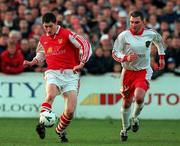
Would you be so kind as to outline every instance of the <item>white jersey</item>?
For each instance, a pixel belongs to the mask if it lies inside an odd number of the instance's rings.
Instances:
[[[130,30],[123,31],[123,32],[119,34],[119,35],[115,41],[112,53],[115,60],[118,61],[123,60],[124,56],[135,53],[138,55],[138,59],[136,61],[130,62],[122,62],[122,65],[125,69],[130,70],[135,70],[135,71],[144,69],[151,70],[150,63],[150,52],[151,44],[154,43],[158,50],[158,54],[161,55],[165,55],[164,50],[165,47],[161,37],[160,34],[151,29],[145,29],[141,35],[133,35]]]

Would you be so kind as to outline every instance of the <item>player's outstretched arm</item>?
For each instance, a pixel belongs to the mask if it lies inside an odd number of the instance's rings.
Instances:
[[[125,55],[123,59],[123,62],[128,61],[126,62],[131,62],[137,60],[138,59],[138,55],[134,53],[134,54]]]
[[[25,68],[28,67],[30,67],[34,65],[38,64],[38,60],[36,59],[34,59],[31,61],[24,60],[23,65]]]
[[[153,40],[153,42],[157,48],[159,56],[159,68],[160,70],[164,69],[165,65],[165,50],[167,46],[165,44],[160,34],[156,32],[155,31],[155,36]]]
[[[115,41],[114,44],[112,52],[112,56],[116,61],[121,63],[122,62],[130,62],[134,61],[138,59],[138,55],[135,53],[128,54],[124,54],[123,51],[125,47],[126,42],[125,41],[124,36],[125,38],[125,32],[122,32]]]
[[[85,64],[82,62],[78,65],[76,66],[74,66],[73,71],[75,73],[79,71],[83,68]]]
[[[121,55],[115,55],[118,53],[115,54],[113,51],[112,56],[114,59],[115,61],[116,59],[116,61],[121,63],[122,62],[130,62],[134,61],[138,59],[138,55],[134,53],[134,54],[125,55],[121,54],[119,53],[121,52],[117,52]],[[122,57],[117,57],[120,56]]]
[[[160,55],[159,64],[159,68],[160,70],[164,69],[165,65],[165,62],[164,55]]]
[[[74,66],[73,70],[75,73],[80,71],[84,66],[85,64],[89,59],[92,53],[92,49],[90,43],[83,37],[71,32],[70,36],[69,34],[69,39],[72,44],[77,48],[79,49],[80,60],[80,64],[76,66]]]

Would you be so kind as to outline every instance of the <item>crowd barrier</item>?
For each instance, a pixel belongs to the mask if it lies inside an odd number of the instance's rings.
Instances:
[[[45,96],[45,82],[42,73],[23,73],[19,75],[7,75],[0,73],[0,117],[24,117],[22,118],[39,117],[39,107]],[[80,84],[81,83],[75,115],[75,118],[91,118],[102,119],[107,118],[120,119],[120,108],[122,100],[119,92],[120,90],[120,80],[119,75],[109,74],[97,76],[90,75],[82,76]],[[145,100],[145,105],[140,117],[143,119],[180,119],[180,78],[175,76],[172,74],[164,74],[164,75],[155,80],[151,81],[150,86],[151,86],[146,95]],[[53,107],[53,111],[58,115],[62,113],[64,108],[64,101],[62,96],[57,96],[54,102]]]

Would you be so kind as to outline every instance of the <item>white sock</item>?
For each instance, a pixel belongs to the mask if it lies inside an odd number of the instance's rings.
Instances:
[[[131,111],[130,107],[126,109],[122,107],[121,108],[121,112],[122,124],[123,130],[126,130],[129,126],[129,116]]]
[[[140,115],[142,108],[143,110],[144,104],[143,103],[141,104],[137,104],[135,101],[134,103],[134,107],[132,115],[133,118],[137,118],[138,115]]]

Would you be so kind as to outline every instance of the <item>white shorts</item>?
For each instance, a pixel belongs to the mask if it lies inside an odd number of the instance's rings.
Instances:
[[[49,84],[55,84],[59,89],[60,93],[62,93],[73,90],[77,92],[78,92],[79,88],[79,75],[78,73],[74,73],[72,69],[66,69],[62,70],[47,70],[45,73],[45,79],[48,85]]]

